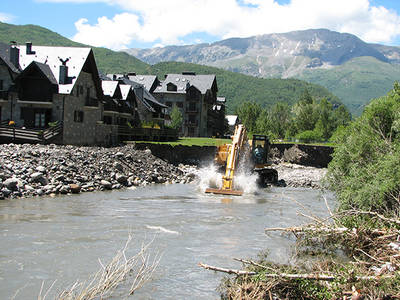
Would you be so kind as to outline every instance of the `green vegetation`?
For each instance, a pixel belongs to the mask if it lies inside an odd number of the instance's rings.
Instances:
[[[297,78],[324,86],[330,91],[339,97],[348,108],[353,115],[360,116],[365,106],[374,98],[383,96],[391,89],[394,82],[400,78],[400,68],[396,65],[391,64],[380,61],[372,57],[359,57],[351,60],[342,65],[329,69],[321,69],[307,71]]]
[[[339,206],[335,214],[327,207],[331,217],[323,219],[317,217],[310,211],[306,212],[314,222],[303,226],[265,229],[269,232],[278,231],[295,234],[296,240],[295,264],[287,265],[271,263],[265,255],[261,255],[257,261],[243,261],[246,270],[230,272],[242,275],[227,279],[221,284],[222,299],[344,299],[395,299],[400,298],[400,244],[398,238],[400,234],[400,85],[395,83],[394,88],[386,96],[373,100],[365,109],[362,115],[347,126],[339,126],[333,138],[338,143],[328,170],[328,180],[329,188],[336,192]],[[246,273],[250,276],[241,276]]]
[[[254,102],[245,102],[240,105],[236,112],[251,134],[266,134],[272,139],[277,139],[296,140],[307,143],[325,141],[329,140],[337,128],[345,125],[349,123],[351,119],[351,115],[343,105],[336,107],[330,102],[324,98],[320,100],[314,99],[306,89],[293,106],[289,106],[287,103],[279,102],[275,104],[269,109],[264,109],[258,104]]]
[[[136,58],[127,54],[127,53],[114,51],[104,48],[94,47],[75,42],[45,28],[34,25],[13,25],[0,22],[0,41],[8,44],[11,40],[16,41],[21,45],[30,40],[34,45],[49,46],[81,47],[92,47],[99,70],[104,73],[121,73],[133,70],[139,73],[144,73],[150,66]]]
[[[170,142],[161,142],[141,141],[137,141],[134,143],[148,143],[163,144],[167,144],[173,146],[181,145],[184,146],[217,146],[231,143],[231,139],[225,139],[205,138],[180,138],[176,141]]]
[[[336,137],[339,144],[335,151],[332,162],[329,167],[329,179],[332,187],[336,192],[342,209],[348,209],[353,208],[383,212],[392,212],[400,209],[400,89],[399,84],[396,83],[394,89],[386,96],[373,100],[366,108],[362,116],[345,129],[341,129],[341,134]]]
[[[341,101],[335,96],[329,92],[324,87],[302,81],[295,79],[264,79],[227,71],[212,67],[187,63],[175,62],[163,62],[152,66],[149,70],[149,74],[156,74],[161,78],[168,73],[179,73],[190,70],[199,74],[214,74],[217,76],[218,90],[218,94],[227,98],[227,113],[234,113],[243,102],[249,101],[257,103],[263,108],[269,108],[278,102],[283,102],[291,105],[295,103],[306,88],[315,99],[320,99],[325,98],[331,102],[340,105]]]
[[[174,129],[180,129],[183,123],[183,116],[180,110],[177,106],[174,106],[171,111],[171,127]]]
[[[162,78],[168,73],[180,73],[184,71],[192,71],[198,74],[216,74],[219,92],[218,94],[227,98],[227,113],[233,113],[240,104],[246,101],[254,101],[264,108],[268,108],[278,102],[284,102],[292,105],[306,88],[314,98],[319,99],[325,98],[334,103],[341,103],[340,100],[325,88],[321,86],[294,79],[263,79],[223,70],[217,68],[194,64],[175,62],[169,62],[161,63],[151,66],[124,52],[116,52],[108,49],[92,47],[95,55],[97,65],[100,71],[105,74],[110,73],[120,73],[135,72],[139,74],[155,74]],[[34,45],[67,46],[74,47],[88,46],[74,42],[58,34],[44,28],[33,25],[12,25],[0,22],[0,42],[9,43],[10,39],[22,44],[30,40]]]

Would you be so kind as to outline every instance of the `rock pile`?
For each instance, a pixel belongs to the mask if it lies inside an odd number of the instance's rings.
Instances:
[[[57,145],[3,144],[0,148],[0,199],[11,197],[26,197],[56,194],[62,194],[86,192],[98,190],[110,190],[133,186],[142,186],[154,183],[188,183],[194,179],[193,171],[190,167],[181,165],[177,167],[153,156],[150,150],[135,150],[133,146],[126,146],[110,148],[94,147],[62,146]]]

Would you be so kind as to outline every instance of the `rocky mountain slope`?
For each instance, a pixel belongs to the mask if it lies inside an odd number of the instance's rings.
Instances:
[[[301,74],[305,69],[322,68],[328,68],[341,65],[354,58],[364,56],[369,56],[386,63],[400,63],[400,48],[365,43],[354,35],[335,32],[325,29],[318,29],[276,34],[270,34],[244,38],[233,38],[209,44],[205,44],[178,46],[169,46],[161,48],[143,49],[128,49],[126,52],[150,64],[166,61],[178,61],[222,67],[226,69],[261,77],[280,77],[284,78],[291,77]]]
[[[293,78],[306,79],[313,83],[321,84],[325,81],[329,81],[330,85],[326,87],[335,94],[340,90],[339,94],[345,104],[349,106],[353,113],[360,113],[363,107],[371,98],[378,97],[386,93],[393,85],[394,80],[398,79],[398,71],[400,64],[400,47],[393,47],[366,43],[354,35],[336,32],[325,29],[313,29],[279,34],[270,34],[244,38],[233,38],[209,44],[205,44],[178,46],[168,46],[163,48],[143,49],[130,49],[125,51],[150,64],[166,61],[173,61],[188,62],[218,67],[254,76],[268,78]],[[380,88],[376,89],[369,88],[375,80],[377,75],[376,68],[377,63],[385,75],[384,81],[380,80]],[[363,60],[363,68],[356,67],[349,77],[349,69],[357,65],[358,58],[371,57],[369,65]],[[336,84],[332,83],[332,76],[344,79],[348,88],[343,90],[343,80],[338,80]]]

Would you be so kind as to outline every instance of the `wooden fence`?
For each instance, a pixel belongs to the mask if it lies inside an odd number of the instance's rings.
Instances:
[[[0,137],[5,139],[8,141],[16,142],[39,143],[46,143],[62,133],[63,129],[63,125],[61,121],[55,126],[47,128],[42,130],[34,129],[28,129],[16,127],[12,125],[10,127],[8,124],[9,121],[0,121]]]

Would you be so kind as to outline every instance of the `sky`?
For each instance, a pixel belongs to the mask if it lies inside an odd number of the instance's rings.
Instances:
[[[354,34],[366,42],[400,46],[400,0],[0,0],[0,21],[16,25],[33,24],[47,28],[75,41],[94,46],[105,47],[115,50],[130,48],[146,48],[188,44],[209,43],[232,37],[246,37],[263,34],[287,32],[297,30],[324,28],[340,32]]]

